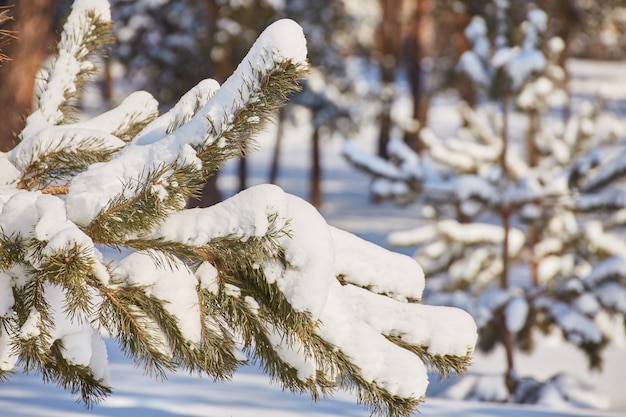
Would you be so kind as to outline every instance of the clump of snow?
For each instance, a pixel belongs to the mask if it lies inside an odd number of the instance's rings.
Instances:
[[[70,364],[88,367],[96,380],[108,385],[109,372],[106,349],[102,335],[92,327],[88,317],[82,314],[72,318],[67,315],[66,310],[64,290],[54,285],[46,284],[44,292],[52,313],[52,320],[54,324],[50,334],[51,341],[60,340],[62,344],[62,355]]]
[[[30,236],[46,244],[42,252],[42,256],[51,256],[58,252],[62,252],[79,246],[81,254],[88,257],[94,274],[102,283],[107,283],[109,279],[108,272],[102,262],[100,254],[89,237],[73,223],[66,219],[66,207],[64,201],[58,197],[25,191],[15,192],[0,211],[0,224],[6,236],[17,235],[24,237]]]
[[[41,318],[41,313],[33,308],[30,312],[28,318],[20,328],[18,336],[20,339],[27,340],[39,336],[41,333],[41,325],[42,327]]]
[[[481,16],[474,16],[465,30],[465,35],[472,44],[472,49],[462,54],[458,65],[459,70],[465,72],[473,81],[479,85],[485,86],[489,84],[490,80],[490,75],[486,66],[490,53],[490,48],[489,41],[487,37],[487,29],[485,21]]]
[[[9,371],[13,370],[19,358],[15,351],[12,347],[11,338],[8,333],[3,331],[4,332],[0,332],[0,371]]]
[[[12,315],[13,311],[12,308],[14,303],[14,299],[12,289],[12,277],[4,272],[0,272],[0,295],[1,293],[0,302],[0,317],[7,318]]]
[[[207,290],[213,294],[217,294],[219,290],[218,274],[218,270],[210,263],[205,261],[196,269],[195,274],[198,279],[200,283],[201,288]]]
[[[201,338],[201,328],[199,303],[196,289],[199,281],[183,262],[175,258],[168,258],[159,252],[135,252],[121,260],[115,270],[116,275],[132,286],[141,286],[147,295],[152,295],[157,298],[163,300],[165,309],[176,318],[183,334],[186,339],[194,343],[199,343]]]
[[[266,326],[268,331],[267,334],[269,340],[279,357],[287,364],[296,370],[298,379],[305,381],[308,379],[314,380],[316,376],[315,360],[302,354],[304,348],[299,342],[293,345],[286,344],[283,335],[272,326],[269,324]]]
[[[341,276],[347,281],[376,293],[384,294],[400,301],[417,300],[421,298],[425,282],[423,272],[417,263],[408,256],[385,250],[374,244],[357,238],[348,232],[335,228],[330,228],[335,247],[336,273]]]
[[[146,145],[157,141],[161,139],[169,133],[169,129],[179,123],[183,124],[194,116],[198,103],[206,103],[215,93],[220,87],[216,80],[206,79],[201,81],[195,86],[182,96],[180,100],[175,104],[173,108],[156,119],[147,126],[133,138],[132,143],[136,145]],[[183,146],[190,146],[186,144]]]
[[[0,152],[0,186],[13,183],[18,180],[21,173],[10,161],[7,153]],[[5,193],[0,193],[3,195]]]

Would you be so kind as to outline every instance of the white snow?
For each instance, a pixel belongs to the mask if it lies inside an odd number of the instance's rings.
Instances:
[[[303,381],[309,379],[314,380],[316,376],[315,358],[304,356],[304,347],[299,343],[292,345],[286,344],[283,335],[270,325],[268,323],[267,327],[269,340],[279,357],[287,364],[296,370],[298,378]]]
[[[177,319],[182,332],[185,338],[193,343],[199,343],[201,338],[200,309],[196,288],[199,281],[183,262],[175,258],[166,258],[163,254],[156,252],[135,252],[121,260],[115,270],[117,276],[124,279],[128,284],[144,287],[146,293],[164,301],[164,308]]]
[[[215,93],[220,87],[216,80],[206,79],[200,82],[181,97],[174,107],[159,117],[147,126],[133,138],[133,143],[139,145],[146,145],[161,139],[169,133],[168,130],[177,123],[183,124],[193,117],[197,109],[195,108],[198,103],[206,103]],[[190,151],[186,150],[185,155]],[[184,145],[190,148],[188,144]],[[195,157],[195,151],[192,156]]]
[[[343,276],[346,281],[368,289],[373,292],[384,294],[400,301],[405,301],[410,299],[417,300],[421,299],[424,286],[424,275],[418,264],[408,256],[390,251],[386,251],[384,256],[382,256],[381,248],[373,243],[357,238],[350,233],[337,228],[332,227],[331,232],[335,247],[336,273]]]
[[[4,272],[0,272],[0,317],[7,318],[11,316],[13,312],[12,308],[14,303],[14,299],[12,289],[12,277]]]
[[[21,339],[26,340],[39,336],[41,332],[40,328],[42,324],[41,323],[41,313],[33,308],[30,313],[27,319],[21,327],[19,331],[18,337]]]

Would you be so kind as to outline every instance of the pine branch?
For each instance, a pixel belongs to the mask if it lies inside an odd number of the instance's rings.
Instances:
[[[92,259],[85,253],[86,249],[76,243],[73,247],[68,247],[42,259],[38,274],[44,280],[61,287],[65,290],[65,306],[64,311],[71,320],[80,320],[91,316],[94,303],[91,294],[91,287],[95,281],[93,274],[93,268]]]
[[[25,243],[20,234],[14,234],[7,236],[0,226],[0,270],[8,270],[12,267],[17,264],[23,263],[26,251]]]
[[[216,306],[218,306],[227,324],[242,336],[244,351],[253,358],[254,362],[260,362],[264,372],[274,381],[278,381],[283,387],[295,392],[309,392],[314,400],[318,399],[319,394],[328,395],[331,391],[334,384],[323,377],[319,379],[308,378],[304,380],[298,377],[298,371],[291,365],[285,362],[276,351],[275,347],[267,334],[266,316],[250,309],[248,304],[243,297],[228,296],[222,291],[218,297],[213,297]],[[285,342],[290,346],[296,344],[298,335],[293,333],[291,329],[282,329],[288,333],[285,333]]]
[[[60,183],[68,183],[76,174],[85,170],[94,163],[107,161],[118,150],[108,148],[100,138],[95,137],[84,139],[79,139],[78,145],[76,136],[64,136],[54,149],[38,150],[33,151],[33,159],[22,171],[22,175],[18,184],[18,188],[31,190],[42,189]]]
[[[0,383],[4,383],[8,381],[14,374],[15,376],[15,371],[11,370],[4,370],[0,369]],[[1,60],[1,56],[0,54],[0,58]]]
[[[169,135],[189,121],[202,108],[205,103],[203,99],[203,91],[198,91],[194,99],[192,108],[190,112],[176,111],[173,115],[172,119],[169,125],[166,127],[165,134]],[[177,110],[175,106],[173,110]],[[185,99],[183,98],[181,101]]]
[[[51,343],[51,338],[49,330],[53,325],[49,304],[45,297],[44,290],[45,281],[36,276],[31,275],[30,280],[21,288],[14,287],[14,303],[13,308],[17,317],[17,337],[13,339],[13,343],[26,372],[33,370],[43,371],[48,360],[48,354]]]
[[[125,142],[129,142],[133,139],[147,126],[156,118],[156,114],[151,117],[146,118],[144,114],[140,111],[136,110],[126,116],[123,123],[110,133]]]
[[[334,354],[335,360],[339,365],[340,373],[339,383],[342,388],[349,391],[356,390],[358,403],[368,406],[371,410],[373,415],[377,415],[383,417],[409,417],[413,415],[418,405],[424,401],[424,398],[403,398],[392,394],[376,385],[375,383],[367,381],[361,376],[361,372],[341,350],[337,350]]]
[[[258,70],[251,64],[254,80],[243,80],[245,86],[249,96],[245,97],[243,91],[240,90],[242,104],[223,114],[219,124],[209,118],[210,131],[206,133],[210,139],[197,146],[196,150],[198,157],[202,160],[205,173],[211,173],[219,169],[224,162],[231,158],[245,155],[253,145],[252,138],[271,121],[275,113],[284,103],[291,92],[300,91],[298,81],[307,69],[288,60],[273,64],[271,71]]]
[[[134,359],[136,363],[144,368],[147,374],[156,376],[161,379],[166,379],[166,371],[174,371],[176,366],[167,350],[159,328],[150,314],[155,314],[163,316],[167,316],[160,302],[152,297],[146,295],[142,288],[119,286],[113,289],[99,285],[98,289],[103,299],[98,312],[98,321],[120,345],[123,351]]]
[[[87,228],[87,232],[95,242],[111,245],[118,245],[134,236],[147,232],[164,219],[168,213],[182,209],[187,198],[195,191],[196,185],[202,181],[202,177],[198,171],[191,166],[180,167],[176,164],[159,166],[148,171],[134,182],[125,184],[124,190],[112,199],[100,212]]]
[[[288,223],[279,228],[276,226],[277,214],[269,217],[270,226],[266,235],[260,238],[252,237],[243,242],[241,240],[228,237],[213,239],[205,246],[211,260],[221,273],[222,285],[231,285],[239,289],[243,297],[250,296],[260,304],[262,313],[265,309],[264,319],[270,322],[279,329],[295,333],[300,340],[306,345],[311,338],[316,326],[306,312],[299,312],[294,309],[276,283],[270,283],[265,276],[263,265],[278,262],[283,269],[291,268],[285,257],[284,251],[280,244],[279,239],[290,234]],[[246,254],[246,258],[241,258],[242,253]]]
[[[454,373],[460,376],[464,375],[471,364],[472,359],[471,352],[468,351],[467,355],[462,357],[450,355],[430,354],[428,351],[428,346],[418,345],[414,345],[403,340],[401,336],[389,335],[384,335],[388,340],[401,347],[408,350],[416,355],[426,363],[436,370],[440,378],[449,378],[453,372]]]
[[[198,289],[198,296],[200,308],[201,339],[200,346],[197,347],[198,357],[192,362],[190,361],[184,365],[192,372],[203,372],[217,379],[224,379],[229,378],[242,363],[234,354],[236,347],[232,336],[228,330],[221,325],[218,328],[218,322],[222,322],[220,318],[223,313],[215,302],[213,295],[205,290]]]
[[[45,367],[41,370],[44,382],[57,384],[65,389],[69,389],[72,394],[79,394],[81,401],[87,405],[90,409],[93,405],[112,393],[111,387],[104,385],[104,382],[95,378],[91,369],[87,366],[72,364],[65,359],[62,353],[63,349],[63,345],[60,340],[56,340],[52,345],[50,349],[50,357]]]
[[[7,55],[3,53],[3,49],[8,45],[16,38],[16,34],[14,30],[9,30],[2,28],[4,29],[0,29],[0,67],[4,61],[5,62],[12,60]],[[8,21],[13,20],[13,16],[9,14],[10,6],[0,6],[0,25]]]

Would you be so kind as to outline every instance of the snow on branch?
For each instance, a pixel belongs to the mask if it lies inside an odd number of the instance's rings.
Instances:
[[[184,168],[185,161],[190,159],[188,154],[193,150],[207,174],[215,170],[228,158],[240,155],[249,144],[248,138],[265,125],[274,110],[283,103],[289,91],[295,89],[294,85],[306,68],[306,48],[302,31],[292,20],[281,20],[268,27],[260,36],[235,72],[210,98],[189,121],[156,142],[139,141],[132,144],[107,164],[92,168],[75,178],[70,188],[68,199],[71,203],[70,217],[80,224],[87,225],[99,215],[103,214],[113,199],[127,192],[129,184],[142,180],[146,173],[166,167],[176,172]],[[175,186],[167,187],[167,192],[175,192]],[[123,201],[137,196],[125,195]],[[289,40],[284,39],[284,33],[289,32]]]
[[[314,335],[282,333],[282,339],[291,353],[283,358],[302,375],[311,375],[310,366],[316,367],[317,358],[333,356],[326,346],[315,341],[318,336],[328,341],[345,355],[334,359],[339,372],[345,372],[346,360],[359,372],[367,383],[396,396],[420,399],[425,395],[427,380],[423,360],[437,362],[439,356],[459,357],[455,368],[462,373],[477,335],[471,317],[460,310],[442,307],[429,307],[406,302],[420,298],[424,283],[423,273],[417,264],[408,257],[390,252],[362,240],[351,234],[329,227],[312,206],[300,199],[285,193],[276,186],[264,185],[246,190],[216,206],[175,213],[156,229],[152,238],[188,244],[209,251],[218,239],[228,238],[245,242],[265,235],[271,227],[287,227],[289,231],[278,238],[287,268],[279,268],[273,261],[255,266],[265,281],[258,285],[277,285],[293,310],[305,312],[317,325]],[[218,275],[216,287],[237,297],[253,297],[256,312],[268,309],[265,303],[274,301],[250,293],[251,289],[238,287],[236,282]],[[294,339],[306,348],[298,350],[290,349],[290,341]],[[353,381],[361,391],[367,389],[358,378]],[[272,325],[273,333],[288,331]],[[420,352],[417,358],[411,355],[412,351]],[[257,320],[266,320],[259,312]],[[369,346],[366,352],[361,349],[365,345]],[[348,378],[349,372],[341,378]]]

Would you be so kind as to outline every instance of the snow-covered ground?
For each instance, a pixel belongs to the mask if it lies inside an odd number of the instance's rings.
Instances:
[[[55,386],[42,384],[39,376],[16,375],[0,388],[0,416],[13,417],[37,416],[56,417],[106,416],[127,417],[173,417],[192,416],[215,417],[328,417],[332,416],[365,417],[370,412],[355,403],[355,399],[351,394],[339,393],[332,399],[313,403],[309,397],[284,392],[254,367],[244,368],[237,373],[232,381],[223,383],[182,373],[173,375],[165,382],[156,381],[145,375],[120,353],[113,343],[109,343],[111,381],[115,394],[92,409],[86,409],[67,392]],[[626,398],[623,394],[626,371],[626,346],[609,348],[602,374],[587,374],[585,357],[569,347],[547,339],[533,356],[516,356],[519,374],[545,378],[556,372],[565,371],[581,376],[607,393],[612,403],[611,410],[565,409],[451,401],[434,396],[447,384],[433,377],[427,401],[419,408],[423,416],[474,417],[504,417],[626,416]],[[413,207],[399,208],[390,204],[371,204],[368,191],[369,178],[348,166],[340,156],[340,142],[326,141],[323,145],[324,189],[324,204],[321,210],[329,223],[384,246],[388,232],[416,225],[419,221]],[[299,131],[286,135],[278,184],[288,192],[304,197],[308,196],[309,146],[307,132]],[[624,93],[620,97],[626,96],[623,65],[575,62],[574,85],[582,95],[590,92],[598,73],[607,84],[617,86],[608,90],[611,94]],[[250,157],[251,184],[266,182],[272,150],[271,135],[260,140],[260,149]],[[477,355],[468,376],[501,372],[504,361],[500,351],[490,355]],[[221,187],[230,195],[236,187],[236,165],[229,164],[220,179]],[[444,107],[433,110],[433,118],[443,121],[453,113]]]
[[[349,394],[339,393],[334,398],[314,403],[306,396],[300,396],[285,392],[269,383],[267,378],[254,367],[241,369],[229,383],[215,383],[208,379],[184,374],[173,375],[165,382],[154,381],[146,376],[109,344],[111,364],[111,382],[115,390],[114,395],[92,409],[87,409],[58,387],[41,383],[39,377],[18,375],[0,389],[0,416],[12,417],[184,417],[367,417],[369,412],[355,403],[354,397]],[[555,417],[578,416],[617,417],[625,415],[618,412],[604,412],[584,410],[558,410],[541,407],[462,402],[433,398],[429,398],[420,408],[422,416],[471,417]]]

